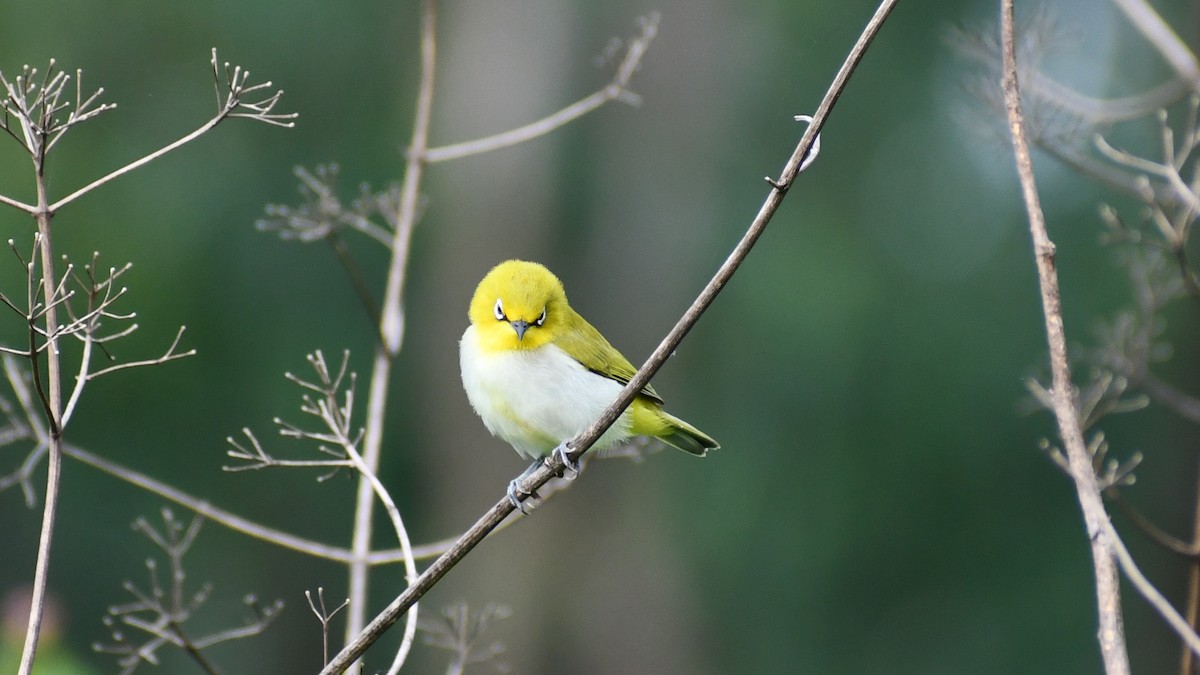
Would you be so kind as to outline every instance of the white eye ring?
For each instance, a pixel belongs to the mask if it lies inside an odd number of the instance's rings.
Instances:
[[[499,298],[497,300],[494,307],[494,313],[497,320],[503,321],[507,319],[503,309],[502,302]]]
[[[539,327],[543,325],[546,319],[546,311],[544,308],[539,318],[535,321],[535,325]]]

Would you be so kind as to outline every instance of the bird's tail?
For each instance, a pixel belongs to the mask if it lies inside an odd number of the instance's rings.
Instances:
[[[716,449],[720,447],[714,439],[690,424],[659,409],[658,413],[662,418],[665,428],[662,433],[655,435],[665,443],[680,450],[698,456],[705,456],[709,449]]]

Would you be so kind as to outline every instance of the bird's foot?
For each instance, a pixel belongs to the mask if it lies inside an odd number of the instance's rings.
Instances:
[[[543,459],[537,459],[519,476],[510,482],[506,491],[506,495],[510,503],[524,515],[528,515],[537,505],[537,492],[527,492],[521,486],[525,479],[535,472],[543,463]]]
[[[518,509],[523,515],[527,515],[531,513],[537,505],[537,497],[535,493],[526,493],[521,487],[522,477],[511,480],[509,484],[506,493],[507,498],[514,508]]]
[[[561,443],[552,452],[551,458],[557,458],[563,464],[563,471],[562,476],[568,480],[573,480],[580,474],[582,467],[580,462],[571,460],[569,453],[569,449],[566,443]]]

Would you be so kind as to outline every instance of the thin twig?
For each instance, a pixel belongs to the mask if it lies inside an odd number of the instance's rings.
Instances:
[[[296,114],[271,114],[270,110],[278,101],[283,91],[262,102],[246,102],[241,98],[246,94],[270,86],[270,82],[247,86],[248,71],[243,71],[239,65],[231,74],[226,63],[226,76],[224,97],[217,67],[217,53],[214,47],[211,60],[218,101],[218,111],[216,115],[192,132],[169,144],[101,177],[55,202],[48,207],[51,213],[56,212],[69,203],[93,190],[162,156],[200,137],[229,117],[246,117],[277,126],[291,127]],[[239,108],[249,108],[249,113],[238,112]]]
[[[1139,382],[1149,396],[1184,418],[1194,422],[1200,423],[1200,399],[1188,395],[1150,373],[1146,373]]]
[[[883,0],[849,54],[813,116],[813,120],[786,164],[778,187],[773,186],[764,203],[738,245],[677,324],[596,423],[580,434],[568,444],[577,459],[628,406],[633,398],[657,371],[732,276],[775,213],[848,80],[898,0]],[[419,578],[372,620],[362,633],[353,637],[322,671],[322,675],[342,673],[355,661],[420,598],[517,507],[505,496],[493,506],[469,529],[462,535],[454,546],[430,565]],[[522,488],[531,493],[563,470],[562,457],[557,456],[532,473]]]
[[[1126,577],[1137,591],[1150,603],[1195,654],[1200,654],[1200,638],[1191,628],[1186,621],[1143,574],[1117,534],[1110,521],[1106,519],[1102,522],[1105,537],[1109,542]]]
[[[615,100],[620,100],[633,104],[639,103],[637,97],[628,90],[629,81],[640,66],[641,59],[657,33],[660,16],[657,12],[640,19],[641,32],[637,38],[631,40],[611,82],[601,89],[578,101],[546,117],[518,128],[483,138],[427,149],[424,154],[425,161],[431,163],[441,162],[489,152],[519,144],[547,134]]]
[[[1167,550],[1193,561],[1200,561],[1200,546],[1188,543],[1166,532],[1143,514],[1123,497],[1120,492],[1116,492],[1113,500],[1134,525],[1155,543]]]
[[[1129,675],[1129,664],[1125,644],[1117,568],[1114,560],[1108,519],[1084,438],[1068,361],[1059,287],[1054,261],[1055,247],[1048,235],[1039,201],[1021,108],[1014,43],[1013,0],[1001,0],[1001,37],[1003,56],[1003,88],[1009,126],[1036,259],[1052,374],[1052,396],[1054,412],[1090,540],[1094,566],[1100,629],[1098,635],[1107,675]]]
[[[354,560],[350,550],[306,539],[256,523],[176,488],[170,485],[71,444],[66,444],[63,449],[64,455],[189,509],[209,520],[251,537],[311,556],[346,564]]]
[[[348,605],[349,599],[345,600],[332,610],[328,610],[326,606],[323,587],[318,587],[317,594],[318,601],[314,603],[312,593],[306,589],[305,596],[311,609],[321,625],[322,635],[322,665],[328,661],[329,624],[334,616]]]
[[[27,204],[16,199],[0,194],[0,203],[19,209],[28,213],[33,213],[37,208],[33,205]]]

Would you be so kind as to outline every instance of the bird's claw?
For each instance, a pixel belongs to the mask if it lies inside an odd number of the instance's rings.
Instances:
[[[506,491],[506,495],[510,503],[524,515],[530,514],[536,506],[536,494],[525,492],[520,485],[525,475],[515,479],[510,482]]]
[[[580,473],[582,468],[581,464],[578,460],[572,461],[569,455],[569,449],[565,443],[557,446],[552,453],[552,458],[557,458],[562,464],[563,468],[563,472],[562,476],[568,480],[574,480]]]

